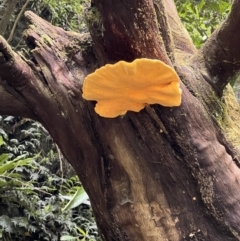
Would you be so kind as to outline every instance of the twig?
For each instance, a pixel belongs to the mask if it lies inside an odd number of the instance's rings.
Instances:
[[[31,0],[27,0],[22,8],[15,21],[12,29],[8,39],[7,42],[11,42],[15,31],[17,25],[20,19],[28,4]]]

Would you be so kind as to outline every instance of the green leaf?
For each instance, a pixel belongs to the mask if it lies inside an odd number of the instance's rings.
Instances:
[[[184,24],[192,38],[194,43],[196,47],[200,47],[207,39],[211,34],[219,25],[226,17],[231,7],[231,2],[228,0],[196,0],[192,1],[182,0],[175,0],[176,5],[180,16]]]
[[[6,162],[8,160],[9,156],[8,154],[1,154],[0,157],[0,165],[2,165],[2,163]]]
[[[68,236],[69,235],[65,235],[61,237],[60,240],[63,241],[78,241],[79,240],[78,237]]]
[[[87,233],[82,229],[78,227],[77,226],[77,230],[85,237],[87,236]]]
[[[24,179],[24,176],[22,174],[16,173],[11,173],[6,176],[8,177],[21,179]]]
[[[72,198],[62,210],[63,212],[76,207],[83,203],[87,198],[88,200],[88,196],[87,194],[83,188],[84,187],[79,187],[79,188],[73,196]]]
[[[0,179],[0,191],[2,187],[3,188],[9,185],[8,184],[8,183],[5,179],[1,178]]]
[[[3,174],[7,171],[11,170],[15,167],[15,163],[13,161],[9,161],[11,162],[8,162],[0,166],[0,174]]]
[[[4,144],[4,141],[2,136],[0,134],[0,146]]]

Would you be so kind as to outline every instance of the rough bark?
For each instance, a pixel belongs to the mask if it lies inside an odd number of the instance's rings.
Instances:
[[[92,15],[88,19],[96,57],[91,46],[91,40],[88,34],[81,35],[56,28],[29,12],[25,16],[33,23],[25,34],[26,42],[31,49],[32,61],[26,61],[11,50],[5,41],[1,39],[0,87],[1,95],[12,104],[11,114],[20,114],[40,121],[48,130],[78,174],[90,198],[99,228],[106,240],[134,240],[138,241],[185,240],[216,240],[221,241],[240,240],[240,198],[239,185],[240,181],[239,154],[226,139],[213,114],[221,115],[222,102],[215,94],[216,89],[209,85],[201,71],[205,58],[199,57],[180,21],[172,1],[135,1],[96,0],[89,11]],[[94,103],[83,100],[81,96],[81,87],[84,77],[99,65],[120,60],[131,60],[142,57],[156,58],[164,61],[175,68],[182,80],[181,87],[183,91],[182,104],[176,108],[165,108],[158,105],[149,106],[138,113],[128,113],[123,117],[108,119],[99,117],[94,111]],[[4,106],[3,99],[0,99],[0,114],[11,113]],[[94,18],[94,14],[101,17],[102,27]],[[196,70],[197,62],[200,69]]]

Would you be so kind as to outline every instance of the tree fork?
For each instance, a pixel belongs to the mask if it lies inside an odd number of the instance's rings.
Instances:
[[[226,20],[222,23],[220,27],[216,30],[193,58],[191,63],[196,70],[200,67],[202,75],[208,83],[210,83],[216,93],[220,96],[222,96],[225,86],[236,77],[240,67],[240,52],[239,47],[240,35],[236,33],[238,33],[238,28],[240,21],[240,4],[239,0],[235,0],[232,5],[232,9]]]

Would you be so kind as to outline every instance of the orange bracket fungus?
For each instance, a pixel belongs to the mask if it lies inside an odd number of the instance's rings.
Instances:
[[[88,75],[85,79],[83,85],[83,97],[87,100],[94,100],[98,102],[96,105],[95,110],[101,117],[113,118],[124,114],[128,111],[133,111],[138,112],[148,104],[159,104],[168,107],[179,106],[181,103],[181,96],[182,92],[180,88],[180,81],[178,76],[174,69],[159,60],[155,60],[143,58],[141,59],[137,59],[130,63],[124,61],[120,61],[115,64],[108,64],[98,69],[93,73]]]

